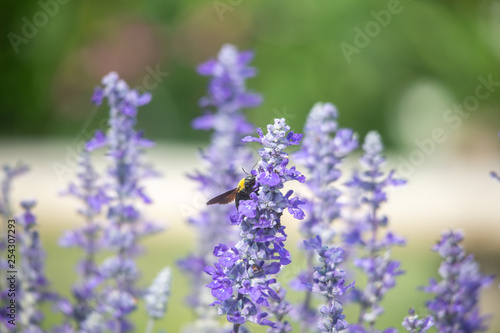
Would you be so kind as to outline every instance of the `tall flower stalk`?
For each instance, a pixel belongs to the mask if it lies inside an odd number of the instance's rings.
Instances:
[[[26,200],[21,202],[23,212],[17,219],[18,223],[22,230],[18,230],[19,257],[18,272],[19,285],[17,299],[17,303],[19,318],[16,327],[23,332],[43,332],[41,325],[44,318],[44,316],[40,309],[42,303],[56,300],[56,295],[48,291],[49,283],[45,274],[45,259],[46,255],[42,247],[38,232],[36,229],[36,218],[31,209],[35,206],[35,201],[31,200]]]
[[[98,220],[104,207],[109,201],[98,175],[92,164],[89,150],[85,148],[80,158],[78,176],[79,182],[70,184],[66,193],[78,199],[81,203],[78,213],[84,218],[85,225],[79,228],[65,232],[58,243],[63,247],[77,247],[82,249],[84,256],[78,264],[76,270],[79,274],[79,280],[73,285],[72,294],[75,300],[73,305],[67,300],[60,300],[59,307],[67,318],[71,318],[76,322],[77,328],[81,329],[92,315],[97,311],[98,287],[103,280],[95,257],[104,247],[102,236],[102,224]],[[103,329],[95,328],[94,333],[100,333]]]
[[[276,281],[274,275],[278,273],[283,265],[291,264],[290,254],[283,245],[287,237],[280,219],[286,209],[297,219],[304,219],[304,213],[299,206],[303,202],[297,197],[291,198],[292,190],[285,194],[281,192],[285,182],[292,180],[305,181],[304,176],[293,167],[288,169],[288,154],[283,150],[291,145],[298,145],[303,135],[293,133],[283,119],[275,119],[274,125],[268,125],[265,136],[261,129],[257,129],[258,137],[245,137],[243,142],[257,142],[263,146],[258,152],[261,159],[251,173],[256,179],[254,190],[250,195],[250,200],[240,201],[238,213],[232,217],[232,222],[239,226],[241,239],[234,247],[222,243],[216,246],[213,253],[219,260],[212,266],[207,266],[204,271],[212,277],[212,281],[208,286],[216,300],[213,304],[219,306],[219,314],[225,314],[229,322],[233,324],[233,333],[238,333],[239,327],[247,321],[263,325],[277,327],[268,317],[266,310],[270,305],[270,299],[280,300],[272,286]]]
[[[199,171],[189,176],[199,184],[199,189],[208,199],[237,186],[236,185],[242,177],[241,167],[251,168],[254,163],[251,151],[241,143],[241,138],[254,130],[254,126],[246,121],[243,110],[258,106],[262,100],[260,95],[250,92],[246,87],[246,80],[256,75],[256,70],[248,65],[254,56],[251,51],[239,52],[233,45],[224,45],[215,59],[210,60],[198,66],[198,73],[211,77],[208,87],[208,95],[200,99],[200,105],[205,111],[204,115],[194,120],[192,125],[197,130],[212,130],[210,145],[200,154],[205,171]],[[198,214],[189,218],[189,222],[195,230],[198,238],[195,250],[186,258],[179,261],[180,268],[189,275],[191,282],[191,292],[187,300],[189,305],[194,311],[197,318],[190,330],[206,329],[209,324],[217,328],[216,312],[206,310],[211,298],[205,287],[210,278],[202,271],[204,267],[213,263],[212,250],[219,242],[233,245],[238,241],[237,228],[231,225],[229,217],[235,213],[234,205],[218,205],[200,209]]]
[[[307,213],[305,221],[301,223],[300,230],[304,238],[308,240],[319,235],[323,243],[330,244],[336,232],[331,224],[340,214],[340,206],[338,202],[341,192],[332,185],[340,178],[341,174],[339,167],[343,159],[358,146],[357,138],[351,129],[339,128],[337,123],[338,113],[335,107],[329,103],[316,103],[310,111],[304,130],[304,138],[301,150],[294,155],[298,162],[304,165],[309,175],[306,183],[313,196],[304,207]],[[315,250],[311,248],[306,253],[307,269],[299,274],[297,279],[293,281],[292,286],[296,289],[305,291],[304,303],[298,304],[294,312],[301,323],[302,331],[306,332],[317,323],[319,314],[311,305]]]
[[[150,318],[147,325],[146,333],[151,333],[153,330],[154,322],[164,317],[166,311],[171,289],[172,275],[171,269],[167,267],[160,271],[147,291],[144,297],[147,312]]]
[[[5,238],[0,239],[0,269],[4,272],[8,272],[0,283],[0,297],[2,306],[0,311],[1,319],[0,332],[43,332],[42,327],[44,316],[40,308],[44,302],[53,302],[57,299],[57,295],[49,290],[49,283],[45,274],[45,255],[36,226],[37,226],[36,217],[32,211],[35,204],[35,200],[25,200],[21,202],[23,213],[14,218],[10,197],[11,186],[14,179],[28,171],[28,167],[21,163],[13,167],[7,165],[3,166],[4,176],[1,185],[0,208],[0,214],[5,224]],[[11,312],[7,305],[14,307],[14,313]]]
[[[447,231],[442,234],[442,238],[432,247],[433,251],[438,253],[443,260],[439,268],[439,274],[442,278],[439,282],[434,279],[429,279],[429,285],[423,288],[423,290],[434,295],[433,299],[428,301],[426,305],[435,322],[436,327],[439,333],[468,332],[468,333],[486,331],[488,327],[486,323],[487,316],[481,316],[478,304],[480,290],[490,285],[494,277],[481,274],[479,267],[472,255],[467,255],[460,243],[463,241],[463,233],[456,231]]]
[[[137,207],[137,202],[149,204],[153,201],[145,194],[141,179],[158,175],[143,160],[144,149],[153,146],[153,142],[144,138],[142,133],[135,129],[138,107],[149,103],[151,95],[147,93],[141,95],[135,90],[129,88],[125,81],[121,80],[116,73],[111,72],[102,79],[103,86],[96,89],[92,99],[99,106],[106,97],[110,108],[109,129],[106,134],[100,131],[86,144],[87,152],[106,146],[109,165],[103,186],[106,193],[98,191],[90,199],[84,199],[87,208],[91,208],[89,213],[93,219],[94,213],[101,205],[105,205],[107,222],[102,229],[102,243],[115,253],[99,266],[97,275],[103,283],[96,310],[88,316],[86,325],[91,325],[118,332],[126,332],[134,329],[127,317],[136,309],[136,299],[142,294],[137,286],[138,270],[134,259],[140,252],[138,240],[142,237],[161,230],[157,226],[143,217]],[[107,316],[106,325],[98,324],[103,314]],[[84,179],[82,188],[84,193],[87,184]],[[95,268],[90,263],[90,269]]]
[[[405,240],[390,231],[384,233],[383,228],[388,226],[388,218],[380,213],[380,206],[387,200],[386,187],[402,185],[406,181],[394,178],[394,171],[390,171],[387,175],[382,169],[385,159],[382,155],[383,147],[380,136],[377,132],[372,131],[366,135],[363,145],[364,154],[359,161],[362,167],[360,172],[356,171],[346,185],[359,192],[361,202],[355,202],[350,204],[361,209],[362,213],[351,219],[344,237],[347,248],[356,247],[358,257],[354,261],[354,265],[362,271],[367,277],[367,282],[364,290],[355,286],[350,294],[350,299],[361,306],[357,323],[349,326],[348,331],[357,333],[368,332],[379,332],[375,328],[376,319],[383,313],[381,302],[386,293],[395,286],[395,277],[404,273],[400,268],[400,262],[390,258],[391,248],[397,245],[405,245]],[[394,328],[388,328],[382,332],[393,332]]]
[[[313,279],[313,283],[311,288],[312,292],[317,293],[325,297],[327,303],[320,307],[321,318],[317,324],[320,332],[335,333],[345,330],[348,326],[347,322],[344,319],[342,303],[338,300],[338,296],[342,295],[350,288],[354,285],[354,282],[346,286],[344,285],[345,279],[345,271],[337,266],[343,261],[344,250],[339,247],[330,247],[323,245],[320,236],[317,236],[308,241],[304,241],[306,250],[314,250],[318,255],[321,266],[314,267]]]

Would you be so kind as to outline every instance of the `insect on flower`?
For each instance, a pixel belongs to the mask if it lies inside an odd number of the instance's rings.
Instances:
[[[236,188],[230,190],[211,199],[206,203],[207,205],[218,204],[228,204],[234,200],[238,210],[239,205],[239,201],[244,200],[250,200],[250,194],[257,191],[255,184],[256,184],[255,176],[249,175],[242,179],[241,179]]]

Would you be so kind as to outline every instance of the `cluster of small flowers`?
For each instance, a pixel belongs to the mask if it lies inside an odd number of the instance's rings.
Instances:
[[[327,243],[331,241],[334,235],[334,230],[331,226],[332,221],[339,217],[340,207],[338,201],[341,191],[331,185],[341,177],[341,171],[339,167],[345,157],[358,147],[357,137],[351,129],[337,127],[338,110],[330,103],[316,103],[310,111],[304,130],[304,138],[301,148],[293,157],[307,169],[308,175],[306,184],[314,195],[313,199],[309,200],[306,206],[307,218],[301,225],[301,231],[305,238],[308,239],[318,235]]]
[[[143,149],[153,146],[153,142],[144,138],[141,132],[135,130],[137,108],[150,102],[150,94],[140,94],[129,86],[113,72],[104,77],[102,81],[104,87],[96,88],[92,101],[99,106],[106,97],[110,108],[109,129],[107,134],[97,131],[93,139],[87,142],[80,161],[79,184],[70,184],[67,193],[79,199],[82,203],[79,213],[84,217],[86,224],[81,228],[66,232],[60,240],[60,244],[65,247],[80,247],[84,253],[84,257],[76,269],[81,275],[81,280],[76,283],[73,289],[74,304],[64,300],[58,303],[60,310],[68,317],[73,318],[78,327],[98,332],[109,329],[121,332],[131,331],[133,327],[126,317],[137,308],[137,298],[143,293],[135,286],[139,273],[133,258],[141,252],[137,239],[162,230],[157,225],[144,219],[136,207],[137,199],[149,205],[152,201],[141,186],[141,180],[158,174],[142,161]],[[91,162],[91,152],[102,147],[108,147],[107,155],[110,162],[106,175],[100,176],[95,170]],[[99,266],[95,260],[95,255],[105,248],[115,251],[115,255],[107,259]],[[72,332],[71,325],[67,323],[58,330],[62,332]],[[160,304],[147,305],[148,310],[158,308]],[[157,310],[149,314],[153,318],[158,318]],[[104,224],[98,221],[99,217],[105,219]]]
[[[360,312],[357,324],[349,325],[349,332],[374,332],[374,325],[378,316],[384,312],[380,303],[387,292],[395,286],[395,277],[404,273],[399,269],[400,261],[390,259],[390,249],[396,245],[405,245],[405,240],[388,231],[380,238],[381,228],[387,226],[389,219],[385,216],[381,216],[379,211],[381,204],[387,200],[385,188],[389,186],[396,186],[404,184],[404,180],[394,178],[394,171],[389,172],[386,176],[382,169],[385,159],[382,155],[383,147],[380,136],[377,132],[370,132],[366,135],[363,145],[364,155],[360,158],[360,163],[363,168],[362,172],[355,171],[351,180],[346,183],[347,187],[354,188],[360,194],[361,206],[358,201],[351,204],[362,209],[362,214],[357,218],[352,218],[343,237],[347,248],[358,247],[360,252],[354,260],[354,265],[360,269],[367,277],[367,283],[364,289],[354,287],[349,296],[349,300],[359,304]],[[383,332],[389,332],[394,329],[389,328]],[[365,323],[369,328],[365,328]]]
[[[233,248],[222,243],[214,248],[214,255],[219,258],[218,262],[205,268],[205,272],[212,276],[213,281],[207,286],[212,289],[212,295],[218,299],[213,304],[219,306],[219,313],[227,315],[228,321],[234,324],[235,329],[248,320],[262,325],[277,326],[267,318],[268,314],[262,307],[270,308],[269,299],[281,300],[271,285],[277,282],[273,275],[280,271],[282,265],[287,265],[291,262],[289,253],[284,246],[286,235],[279,220],[286,209],[297,219],[301,219],[305,216],[299,205],[303,202],[296,197],[290,198],[292,191],[284,195],[281,191],[285,182],[292,180],[305,181],[304,177],[294,167],[288,168],[288,154],[283,151],[287,146],[299,144],[303,135],[293,133],[283,119],[276,119],[274,125],[268,125],[268,133],[264,135],[261,129],[257,129],[259,137],[245,137],[243,142],[259,142],[263,147],[258,152],[261,158],[256,169],[251,171],[256,180],[256,189],[250,196],[250,200],[244,200],[240,202],[238,214],[232,217],[232,221],[240,227],[241,240]]]
[[[34,200],[26,200],[21,202],[24,213],[16,219],[23,230],[18,233],[19,251],[19,255],[21,258],[19,268],[19,288],[17,297],[18,301],[18,307],[20,315],[18,324],[26,331],[33,332],[43,332],[41,325],[44,317],[40,307],[43,303],[48,301],[52,302],[56,300],[58,296],[48,291],[49,283],[45,274],[45,258],[46,256],[41,244],[38,232],[35,228],[37,224],[35,215],[32,213],[32,209],[36,204]]]
[[[493,276],[486,276],[480,273],[479,268],[472,255],[467,255],[460,244],[463,240],[463,236],[461,232],[448,231],[443,233],[441,238],[437,244],[433,246],[432,250],[438,253],[443,260],[439,268],[439,273],[442,279],[439,283],[433,279],[429,279],[429,285],[423,288],[424,291],[435,295],[434,299],[430,300],[426,304],[429,311],[433,317],[435,325],[439,332],[470,332],[485,331],[487,328],[486,322],[487,317],[480,315],[478,307],[479,295],[480,290],[490,284],[494,278]]]
[[[68,189],[65,194],[70,195],[76,198],[82,203],[82,207],[77,212],[85,218],[85,225],[80,228],[66,231],[59,241],[59,245],[63,247],[77,247],[82,249],[84,256],[77,265],[76,270],[81,278],[73,285],[72,294],[75,299],[75,304],[73,307],[69,300],[62,299],[59,303],[59,308],[66,316],[74,318],[78,325],[86,327],[96,320],[95,312],[97,308],[97,301],[98,297],[97,289],[102,279],[98,265],[96,261],[96,256],[104,247],[102,236],[102,227],[97,219],[105,205],[108,203],[108,198],[103,188],[98,183],[99,177],[91,162],[90,152],[85,149],[82,153],[79,163],[79,170],[78,175],[79,183],[70,183]],[[69,322],[66,326],[70,327]]]
[[[341,171],[339,167],[345,157],[358,147],[357,137],[351,129],[339,128],[337,123],[338,113],[336,107],[329,103],[316,103],[310,111],[304,130],[305,134],[301,149],[294,156],[308,171],[307,185],[313,196],[304,207],[307,217],[300,227],[303,238],[308,239],[319,236],[324,243],[330,243],[335,235],[335,229],[331,225],[334,220],[340,216],[340,206],[338,199],[342,193],[332,185],[341,178]],[[303,303],[296,305],[294,313],[300,320],[303,329],[315,325],[319,320],[317,311],[311,307],[311,295],[313,282],[314,264],[314,256],[315,252],[311,250],[306,252],[307,269],[301,272],[291,285],[295,290],[304,290],[306,294]]]
[[[275,326],[268,329],[268,333],[282,333],[291,332],[292,328],[288,320],[286,320],[286,315],[292,310],[292,306],[286,299],[286,291],[278,282],[269,286],[276,292],[279,299],[271,298],[269,300],[270,305],[269,310],[270,314],[275,318],[274,322]]]
[[[416,316],[413,308],[410,308],[408,312],[408,316],[403,319],[402,325],[408,332],[413,333],[424,333],[428,331],[434,324],[434,319],[430,316],[420,319],[419,319],[417,314]]]
[[[36,225],[36,217],[31,210],[36,204],[34,200],[25,200],[21,202],[23,213],[14,219],[13,227],[4,239],[0,237],[0,252],[6,251],[7,255],[0,258],[0,270],[17,272],[13,280],[8,276],[0,281],[0,299],[2,305],[11,304],[11,299],[16,299],[15,307],[19,317],[10,313],[8,307],[2,306],[0,310],[0,322],[4,324],[6,328],[14,331],[18,329],[28,332],[42,332],[41,326],[44,316],[39,307],[46,302],[55,302],[59,296],[49,291],[49,283],[45,274],[45,253],[42,247]],[[7,165],[3,166],[4,177],[1,183],[0,214],[5,221],[13,219],[13,215],[10,200],[10,193],[12,181],[17,177],[27,172],[29,167],[21,163],[13,167]]]
[[[349,203],[340,205],[341,192],[332,186],[341,176],[339,166],[343,159],[357,147],[357,140],[352,130],[338,128],[336,120],[338,115],[333,105],[319,103],[313,107],[306,126],[304,146],[297,155],[310,174],[308,185],[313,195],[307,207],[308,219],[300,226],[306,237],[304,246],[308,254],[308,270],[296,280],[307,291],[305,301],[294,309],[285,298],[286,291],[277,281],[277,273],[292,260],[285,244],[287,235],[281,222],[282,214],[287,210],[297,221],[305,218],[302,200],[282,191],[287,181],[305,182],[305,177],[294,167],[290,167],[286,148],[300,143],[303,135],[294,133],[283,119],[275,119],[274,124],[268,125],[266,134],[259,128],[257,137],[240,138],[252,129],[240,110],[260,104],[261,97],[246,90],[245,80],[255,75],[254,69],[247,66],[252,57],[250,52],[239,53],[233,46],[225,45],[217,58],[199,66],[199,73],[213,77],[209,85],[209,94],[200,101],[202,108],[216,108],[216,113],[207,113],[193,122],[194,128],[214,130],[212,143],[203,156],[212,173],[193,175],[207,195],[215,195],[233,186],[238,180],[236,168],[251,160],[251,152],[242,143],[258,142],[262,147],[257,151],[261,159],[248,177],[256,181],[247,198],[237,195],[237,209],[222,206],[212,207],[189,220],[201,234],[197,252],[181,262],[181,267],[191,274],[194,291],[198,293],[204,283],[201,271],[210,279],[207,288],[216,299],[213,303],[232,325],[232,333],[247,333],[247,328],[241,325],[248,321],[267,326],[270,333],[290,332],[292,328],[287,316],[302,323],[304,331],[374,333],[376,320],[383,311],[381,302],[387,291],[395,286],[395,276],[402,274],[399,262],[390,258],[391,247],[405,244],[404,240],[391,232],[381,233],[388,224],[388,218],[380,215],[380,206],[387,200],[386,187],[404,184],[404,180],[396,179],[393,170],[387,174],[381,169],[385,162],[380,134],[369,132],[363,143],[362,170],[356,171],[346,185],[351,194]],[[85,226],[66,233],[61,240],[62,245],[82,248],[84,257],[77,267],[81,279],[73,287],[74,303],[49,292],[44,270],[44,255],[36,228],[36,219],[32,211],[35,201],[22,201],[23,212],[19,217],[19,254],[23,259],[19,267],[18,292],[19,325],[15,331],[39,333],[43,316],[39,307],[42,302],[52,301],[65,316],[66,322],[55,329],[56,333],[131,331],[130,314],[137,308],[137,299],[143,298],[150,318],[146,332],[151,333],[154,322],[164,316],[170,294],[172,273],[169,268],[162,269],[147,291],[136,286],[139,272],[134,259],[140,251],[138,241],[141,237],[159,231],[159,227],[144,219],[136,202],[152,203],[140,185],[143,178],[157,175],[142,161],[143,151],[153,144],[135,130],[137,108],[149,102],[150,96],[133,90],[115,73],[111,73],[102,80],[104,87],[96,90],[92,100],[99,106],[106,97],[110,107],[109,132],[98,132],[87,144],[80,160],[79,183],[69,185],[68,193],[82,202],[79,212],[85,219]],[[426,333],[434,324],[440,332],[475,332],[487,329],[486,318],[478,313],[479,290],[490,284],[494,277],[482,275],[472,256],[467,256],[460,244],[463,239],[461,232],[445,232],[433,249],[444,259],[439,271],[442,281],[431,280],[423,290],[436,296],[426,303],[430,315],[420,319],[411,308],[401,324],[410,333]],[[12,219],[9,192],[12,179],[26,171],[26,166],[20,165],[14,168],[4,167],[5,177],[1,185],[0,213],[4,219]],[[345,286],[346,274],[341,267],[345,260],[344,247],[349,252],[355,265],[368,277],[365,289],[354,287],[354,282]],[[199,295],[190,299],[192,305],[200,307],[194,330],[214,333],[227,332],[203,313],[204,302]],[[92,166],[91,151],[107,146],[110,163],[106,174],[101,176]],[[346,292],[344,300],[360,305],[360,314],[357,322],[348,325],[343,313],[343,304],[337,299]],[[331,224],[338,217],[348,223],[341,247],[333,245],[336,232]],[[321,294],[327,301],[315,312],[309,302],[313,294]],[[104,248],[114,254],[100,265],[95,259]],[[8,302],[4,281],[0,281],[0,298],[3,304]],[[5,240],[0,238],[0,252],[8,249]],[[238,226],[239,238],[226,230]],[[383,333],[396,333],[396,328],[386,328]],[[214,259],[206,255],[213,246]],[[320,266],[313,266],[314,256],[319,260]],[[2,255],[0,269],[7,267]],[[2,321],[7,318],[1,307]]]
[[[354,285],[354,282],[344,287],[345,279],[345,272],[338,268],[339,263],[343,261],[343,255],[344,251],[341,247],[331,248],[323,245],[320,236],[316,237],[304,242],[306,250],[314,250],[318,255],[322,266],[314,267],[312,291],[326,297],[327,304],[321,306],[320,311],[322,318],[318,323],[318,327],[321,332],[339,332],[346,329],[348,325],[344,319],[342,303],[335,298],[342,295],[350,288]]]
[[[245,84],[247,79],[255,76],[256,71],[248,65],[254,56],[251,51],[239,52],[233,45],[224,45],[218,55],[217,59],[207,61],[198,67],[198,72],[202,75],[210,76],[208,95],[200,100],[200,106],[205,109],[205,114],[193,121],[193,128],[204,130],[213,130],[210,144],[200,156],[207,172],[198,171],[189,177],[198,182],[199,188],[206,197],[211,198],[223,192],[237,184],[241,177],[239,174],[241,166],[252,165],[252,154],[249,148],[243,145],[240,138],[254,131],[254,126],[247,122],[243,113],[243,109],[256,107],[261,103],[262,99],[260,95],[248,91]],[[237,228],[231,230],[229,217],[235,213],[234,206],[213,206],[200,209],[198,214],[189,218],[189,222],[194,228],[198,238],[195,252],[178,262],[180,268],[187,274],[191,281],[190,295],[187,299],[189,304],[198,316],[198,320],[206,327],[208,319],[217,317],[216,311],[210,311],[206,308],[211,302],[211,298],[204,286],[209,282],[209,278],[203,271],[204,267],[213,263],[212,249],[219,243],[234,245],[238,241]],[[215,325],[217,319],[213,319]],[[213,113],[209,111],[215,109]]]

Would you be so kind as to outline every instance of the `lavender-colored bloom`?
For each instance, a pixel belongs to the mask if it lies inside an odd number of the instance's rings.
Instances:
[[[289,322],[284,318],[292,309],[292,305],[286,301],[286,291],[278,284],[280,283],[276,283],[270,286],[276,293],[278,299],[270,298],[270,304],[269,311],[271,315],[275,318],[275,326],[270,328],[266,331],[269,333],[282,333],[291,332],[292,328]]]
[[[54,301],[57,297],[54,293],[49,292],[46,278],[44,265],[45,253],[42,248],[38,232],[36,228],[36,218],[32,211],[36,201],[28,200],[21,202],[24,214],[14,219],[10,199],[11,182],[17,177],[27,172],[28,168],[25,164],[19,163],[13,167],[7,165],[3,166],[4,176],[1,183],[0,204],[0,214],[10,228],[5,230],[5,237],[0,238],[0,271],[15,271],[15,281],[16,315],[12,318],[6,306],[12,298],[11,282],[9,273],[0,280],[0,302],[2,306],[0,310],[0,322],[7,331],[24,331],[41,332],[41,324],[43,317],[40,307],[41,303]]]
[[[27,200],[20,203],[23,209],[23,214],[16,219],[18,227],[16,234],[18,249],[18,256],[23,259],[16,261],[18,266],[9,268],[17,270],[18,284],[16,288],[17,308],[18,317],[17,318],[16,328],[24,332],[42,332],[41,326],[44,316],[40,309],[42,303],[49,301],[53,301],[58,297],[47,290],[49,284],[45,275],[45,253],[42,248],[38,232],[36,229],[36,218],[31,211],[35,204],[35,200]]]
[[[250,200],[241,201],[239,213],[231,219],[239,225],[241,239],[234,247],[223,244],[216,246],[213,253],[220,260],[212,266],[207,266],[204,271],[211,276],[213,281],[207,285],[211,290],[213,296],[217,299],[213,304],[218,305],[220,314],[226,314],[228,321],[233,323],[236,332],[241,324],[250,321],[262,325],[277,327],[268,317],[268,313],[263,310],[270,306],[270,299],[281,299],[271,287],[276,281],[274,277],[280,270],[282,265],[288,265],[291,261],[290,255],[284,246],[286,235],[280,221],[281,216],[286,209],[295,216],[302,216],[296,212],[297,204],[293,210],[290,204],[294,199],[290,198],[292,191],[284,195],[281,191],[284,183],[290,180],[305,181],[304,176],[294,168],[288,168],[288,154],[283,151],[287,146],[299,144],[303,135],[293,133],[283,119],[276,119],[274,125],[267,125],[268,133],[264,135],[261,129],[257,129],[258,137],[244,137],[243,142],[259,142],[263,147],[258,152],[262,159],[252,174],[256,179],[255,192],[250,194]]]
[[[349,205],[360,208],[361,213],[348,218],[350,223],[344,237],[347,248],[358,247],[358,258],[354,260],[354,265],[362,270],[367,277],[367,283],[364,289],[354,287],[350,295],[350,300],[360,305],[360,313],[357,324],[350,325],[348,332],[365,332],[365,324],[371,332],[376,332],[374,326],[377,319],[384,311],[380,304],[385,294],[395,286],[395,276],[402,274],[399,261],[390,259],[390,248],[396,245],[405,245],[405,240],[389,231],[383,234],[381,228],[387,226],[388,220],[386,216],[381,216],[379,210],[382,203],[386,201],[385,187],[405,184],[404,180],[394,178],[394,171],[389,172],[386,176],[382,169],[385,159],[382,155],[383,147],[380,136],[377,132],[369,132],[365,138],[363,146],[364,154],[359,161],[362,167],[361,172],[355,172],[352,179],[345,184],[359,194],[351,198],[359,198],[360,202],[349,203]],[[388,332],[395,329],[389,328],[383,331]]]
[[[341,194],[339,190],[332,186],[341,176],[340,165],[345,157],[358,146],[357,136],[349,129],[339,128],[337,123],[338,113],[334,105],[327,103],[316,103],[310,111],[304,130],[305,134],[301,149],[294,156],[307,170],[309,174],[307,184],[313,196],[306,204],[307,218],[301,225],[300,230],[306,240],[318,235],[327,243],[331,243],[336,231],[330,226],[333,220],[339,217],[340,209],[338,199]],[[306,253],[307,270],[300,272],[297,278],[292,281],[292,288],[300,290],[305,290],[306,294],[303,303],[297,304],[294,310],[295,317],[300,321],[303,329],[316,324],[320,318],[317,311],[311,307],[311,287],[313,283],[314,250]]]
[[[70,185],[68,193],[83,202],[79,212],[85,219],[86,225],[82,228],[67,232],[60,241],[62,246],[76,246],[84,249],[85,257],[77,266],[82,278],[72,289],[76,301],[71,309],[64,301],[58,305],[60,309],[75,319],[78,327],[88,326],[90,331],[99,332],[108,329],[118,332],[127,332],[133,328],[126,318],[136,307],[136,298],[141,294],[137,288],[138,270],[133,258],[140,253],[139,238],[161,230],[156,226],[143,218],[136,204],[138,200],[149,205],[152,201],[145,193],[141,183],[144,178],[158,175],[142,159],[144,149],[153,146],[152,142],[144,138],[142,132],[135,130],[137,109],[151,100],[150,94],[140,94],[129,86],[113,72],[105,76],[102,81],[103,86],[96,89],[92,100],[99,106],[106,98],[110,108],[109,129],[106,134],[100,131],[86,144],[80,163],[79,183]],[[106,147],[109,164],[106,177],[99,177],[93,168],[90,157],[91,152],[102,147]],[[116,254],[107,259],[99,266],[95,261],[95,255],[105,246]],[[104,214],[108,223],[104,224],[97,221]],[[96,323],[96,314],[100,315],[102,325]]]
[[[342,303],[335,298],[343,294],[354,285],[354,282],[346,286],[344,285],[345,279],[345,271],[337,267],[343,260],[344,249],[337,247],[329,247],[323,245],[320,236],[316,236],[308,241],[304,241],[306,250],[314,250],[318,255],[321,266],[314,267],[313,279],[313,283],[311,288],[312,292],[320,294],[326,298],[326,305],[322,305],[320,309],[322,317],[319,321],[317,326],[321,332],[326,332],[335,333],[346,329],[348,325],[344,319]]]
[[[158,273],[152,284],[149,288],[144,298],[146,305],[146,309],[150,317],[154,319],[158,319],[162,318],[165,314],[167,307],[168,300],[170,296],[170,292],[172,276],[171,269],[167,267]]]
[[[255,127],[247,122],[243,113],[243,109],[257,106],[261,101],[261,96],[247,91],[246,86],[246,79],[255,75],[255,70],[248,65],[252,57],[252,52],[239,52],[233,45],[224,45],[219,53],[218,58],[202,64],[198,67],[198,73],[212,77],[209,83],[208,96],[202,98],[200,104],[205,110],[205,114],[193,121],[194,129],[213,130],[210,145],[202,152],[201,156],[205,171],[198,171],[189,177],[198,182],[200,191],[208,198],[214,197],[236,186],[242,177],[241,167],[251,168],[254,163],[251,152],[241,141],[242,137],[252,132]],[[189,304],[194,310],[197,316],[196,321],[212,327],[218,326],[216,319],[217,313],[206,307],[212,302],[210,294],[204,286],[210,281],[208,276],[202,271],[204,267],[213,263],[212,249],[219,243],[234,245],[238,240],[238,231],[236,227],[232,226],[229,217],[235,213],[234,205],[218,205],[200,209],[198,214],[189,218],[190,224],[195,228],[198,239],[195,251],[186,258],[178,262],[181,269],[187,274],[191,281],[191,292],[187,299]],[[193,328],[200,325],[195,322]],[[213,321],[213,326],[207,323]]]
[[[2,169],[4,173],[4,177],[1,183],[0,211],[0,213],[3,217],[7,219],[12,218],[12,215],[10,201],[10,196],[11,184],[14,179],[19,176],[27,172],[29,168],[25,163],[18,163],[16,166],[4,165]],[[0,241],[4,241],[1,238]]]
[[[82,326],[89,316],[96,311],[97,307],[96,300],[97,289],[102,279],[95,257],[103,247],[102,236],[102,227],[98,221],[99,216],[109,200],[104,188],[100,182],[101,181],[91,162],[90,152],[85,148],[80,157],[78,176],[79,183],[71,183],[64,194],[72,196],[78,199],[81,203],[78,213],[84,217],[85,225],[73,230],[66,231],[60,239],[59,244],[63,247],[77,247],[82,249],[84,256],[78,263],[77,268],[80,278],[73,286],[73,294],[75,302],[72,306],[65,301],[60,301],[59,306],[59,310],[66,314],[66,318],[72,317],[78,326]],[[97,328],[91,331],[97,332]]]
[[[209,60],[198,67],[198,71],[201,75],[212,76],[208,89],[209,94],[201,99],[199,103],[201,107],[207,107],[212,106],[218,109],[223,109],[223,113],[230,113],[237,112],[244,108],[252,108],[258,106],[262,100],[261,95],[246,91],[245,79],[256,76],[256,70],[247,64],[253,59],[253,52],[250,51],[238,52],[234,46],[226,44],[222,48],[218,55],[218,59]],[[195,122],[195,127],[204,128],[213,128],[216,124],[206,117],[204,118],[198,118]]]
[[[408,312],[410,314],[403,319],[402,325],[408,332],[413,333],[425,333],[434,325],[434,321],[432,317],[428,316],[424,318],[419,319],[419,316],[415,314],[414,308],[410,308]]]
[[[306,183],[315,197],[306,205],[310,211],[307,219],[301,226],[301,230],[307,240],[318,234],[326,243],[330,242],[333,235],[330,225],[333,220],[339,216],[340,209],[337,200],[340,195],[340,191],[331,186],[336,181],[340,178],[341,174],[339,167],[343,159],[358,146],[357,138],[351,129],[338,128],[337,121],[338,113],[335,107],[329,103],[316,103],[310,112],[304,129],[305,135],[301,150],[294,155],[298,162],[304,165],[310,174]]]
[[[425,303],[434,319],[437,330],[444,333],[461,332],[473,333],[471,332],[487,331],[486,316],[480,316],[478,304],[480,290],[490,284],[494,277],[482,275],[472,255],[467,255],[460,244],[463,240],[463,234],[458,231],[443,232],[442,237],[431,249],[440,255],[443,261],[439,268],[439,273],[442,280],[438,282],[433,279],[429,279],[429,285],[422,289],[427,292],[434,294],[435,298]]]

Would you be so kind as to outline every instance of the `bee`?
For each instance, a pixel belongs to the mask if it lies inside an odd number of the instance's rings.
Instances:
[[[257,265],[258,264],[253,264],[251,267],[252,272],[253,276],[258,276],[263,274],[264,272],[264,271],[261,266]]]
[[[236,188],[230,190],[211,199],[206,203],[207,205],[218,204],[228,204],[234,200],[238,210],[240,200],[249,200],[251,193],[256,191],[255,186],[256,181],[255,176],[249,175],[242,179],[241,179]]]

